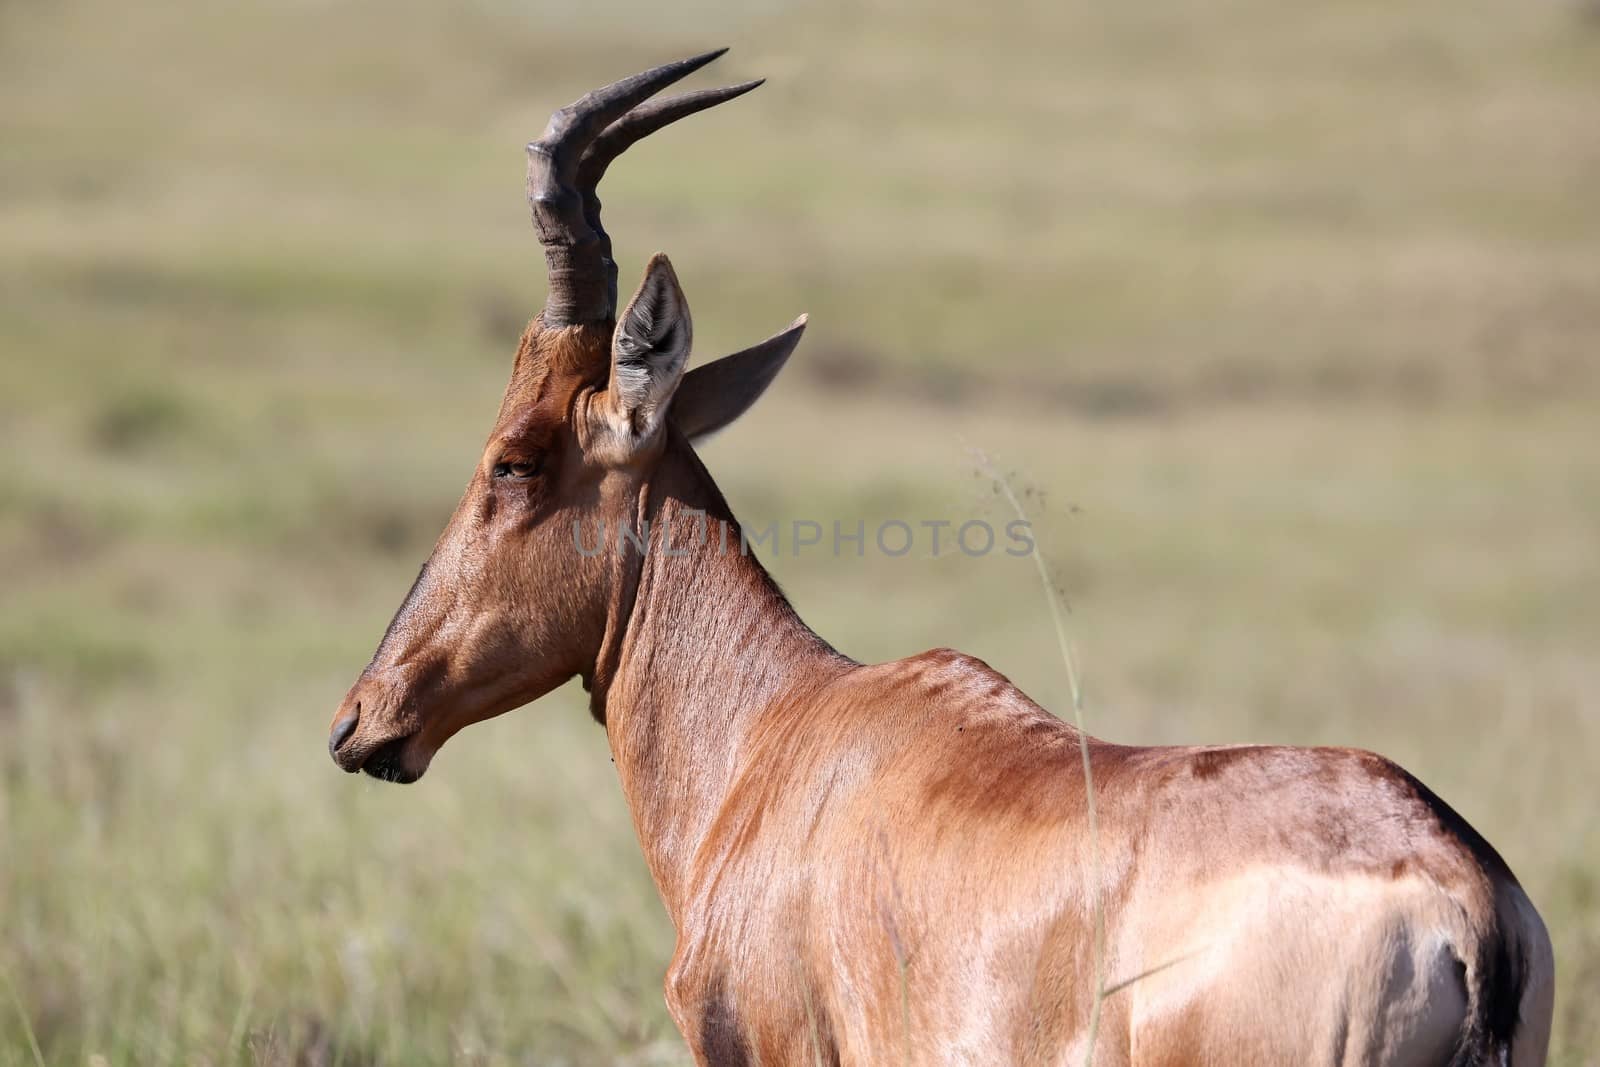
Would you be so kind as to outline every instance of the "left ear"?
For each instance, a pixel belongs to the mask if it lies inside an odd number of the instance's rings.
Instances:
[[[665,421],[667,406],[681,381],[691,348],[692,326],[688,305],[668,258],[659,252],[649,261],[640,287],[619,318],[614,333],[609,391],[611,410],[617,426],[635,442],[650,438]]]

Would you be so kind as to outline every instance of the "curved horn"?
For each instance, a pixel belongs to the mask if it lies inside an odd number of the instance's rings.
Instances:
[[[527,190],[534,226],[546,254],[550,288],[542,318],[547,325],[560,326],[607,321],[615,316],[617,267],[611,257],[610,239],[601,225],[596,185],[611,162],[635,141],[677,119],[747,92],[761,82],[690,93],[640,107],[649,97],[724,54],[724,48],[648,70],[589,93],[554,113],[541,138],[527,145],[528,163]]]

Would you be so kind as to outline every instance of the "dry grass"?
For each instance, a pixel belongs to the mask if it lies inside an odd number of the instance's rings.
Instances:
[[[1600,34],[1579,6],[1354,2],[1312,11],[1248,0],[1158,5],[704,5],[521,8],[473,4],[22,5],[0,6],[0,623],[0,985],[0,1065],[68,1063],[682,1063],[658,990],[672,936],[638,855],[600,735],[569,692],[461,735],[413,790],[347,779],[327,764],[323,730],[458,495],[502,386],[516,332],[539,303],[539,264],[520,200],[520,146],[558,104],[599,78],[716,41],[736,45],[719,77],[770,76],[762,92],[637,149],[608,179],[607,216],[629,271],[655,246],[670,251],[696,309],[702,359],[811,311],[814,325],[786,383],[706,455],[745,518],[965,517],[993,508],[964,452],[979,445],[1027,487],[1091,677],[1090,730],[1121,740],[1334,742],[1376,748],[1408,765],[1501,846],[1551,924],[1560,970],[1556,1063],[1600,1063],[1600,843],[1590,754],[1600,749],[1600,458],[1592,423],[1600,388],[1600,144],[1592,135]],[[951,643],[982,656],[1063,713],[1073,704],[1026,559],[773,559],[805,617],[854,656],[881,659]]]

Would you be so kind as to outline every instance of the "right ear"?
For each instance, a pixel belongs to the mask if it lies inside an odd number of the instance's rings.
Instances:
[[[807,324],[807,315],[801,315],[786,329],[752,347],[696,368],[685,375],[671,406],[671,420],[692,441],[721,430],[749,409],[772,382],[798,344]]]

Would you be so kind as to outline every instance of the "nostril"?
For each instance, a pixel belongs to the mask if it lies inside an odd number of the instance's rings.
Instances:
[[[339,720],[334,726],[331,733],[329,743],[329,753],[336,756],[338,750],[353,733],[358,723],[359,713],[359,704],[356,711]]]

